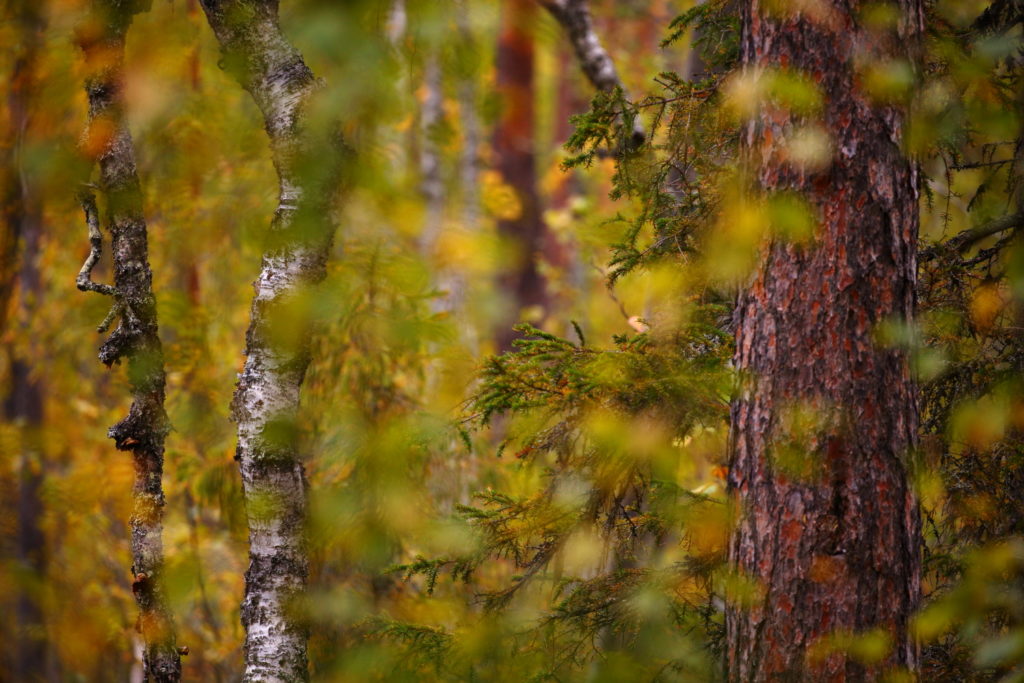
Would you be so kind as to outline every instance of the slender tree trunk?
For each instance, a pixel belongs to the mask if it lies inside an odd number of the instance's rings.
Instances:
[[[586,0],[541,0],[541,3],[562,26],[566,32],[573,49],[584,73],[597,90],[610,91],[623,86],[614,63],[601,43],[594,29],[592,17]]]
[[[562,26],[565,31],[582,70],[594,87],[599,91],[610,92],[620,89],[626,91],[613,61],[601,42],[594,28],[593,21],[587,0],[540,0],[541,3]],[[645,132],[641,120],[637,118],[632,121],[632,135],[631,144],[638,145],[645,139]]]
[[[0,142],[0,184],[2,207],[3,229],[0,233],[0,331],[5,328],[13,294],[19,281],[19,251],[21,240],[26,239],[23,224],[32,218],[33,212],[38,213],[38,207],[30,194],[22,158],[30,121],[29,109],[36,77],[36,67],[44,24],[38,9],[31,6],[18,6],[17,11],[12,13],[12,22],[17,28],[19,47],[14,54],[7,87],[7,110],[3,114],[3,138]],[[25,271],[22,266],[20,274],[24,278]]]
[[[9,377],[10,387],[4,406],[4,418],[18,429],[19,441],[16,549],[17,557],[27,582],[19,587],[15,603],[14,616],[18,636],[12,648],[14,657],[13,676],[18,681],[41,681],[47,678],[48,652],[40,589],[46,578],[47,552],[45,535],[40,525],[45,509],[40,495],[45,471],[44,416],[43,387],[40,379],[33,376],[29,362],[12,347],[10,353]],[[41,228],[39,209],[26,194],[18,218],[23,242],[18,292],[20,313],[17,321],[23,325],[28,319],[29,300],[36,306],[42,293],[37,263]]]
[[[119,320],[117,328],[101,346],[99,358],[108,367],[125,359],[132,400],[128,415],[108,430],[118,450],[132,452],[135,470],[131,524],[132,589],[141,612],[136,626],[144,641],[145,678],[149,681],[179,681],[182,669],[176,643],[175,628],[162,583],[163,566],[162,525],[165,501],[162,485],[164,442],[169,426],[164,407],[165,376],[162,349],[158,335],[157,312],[148,257],[147,232],[132,140],[125,117],[123,94],[125,36],[135,13],[146,8],[146,3],[115,0],[94,0],[89,16],[78,29],[77,38],[85,58],[89,121],[83,141],[85,153],[99,165],[98,186],[106,200],[103,220],[112,238],[114,286],[93,284],[90,272],[98,259],[102,240],[97,205],[91,193],[83,193],[82,202],[90,232],[91,253],[77,280],[80,289],[111,295],[115,303],[101,331],[115,318]]]
[[[425,216],[419,242],[421,253],[429,264],[434,261],[438,241],[442,233],[445,209],[445,185],[442,167],[442,151],[438,142],[439,128],[444,122],[444,106],[443,76],[440,47],[432,42],[423,48],[425,53],[422,68],[422,87],[423,95],[419,111],[421,139],[419,150],[419,189],[425,203]],[[435,288],[445,294],[433,300],[432,307],[435,311],[455,312],[459,301],[462,284],[458,275],[448,265],[442,265],[435,274]]]
[[[30,318],[29,307],[37,304],[43,293],[38,266],[39,244],[42,230],[39,198],[22,162],[30,123],[30,109],[35,88],[37,61],[45,23],[37,8],[26,5],[19,7],[13,18],[17,28],[20,45],[10,73],[2,167],[3,227],[0,251],[0,333],[5,328],[12,295],[17,291],[14,325],[26,327]],[[40,494],[45,464],[43,437],[44,404],[41,380],[31,375],[29,362],[14,345],[9,348],[9,388],[4,407],[4,418],[19,430],[20,451],[17,466],[19,476],[16,508],[17,520],[15,543],[16,556],[27,581],[18,588],[13,615],[17,634],[11,648],[13,657],[12,675],[18,681],[45,680],[47,672],[47,641],[39,588],[46,579],[46,538],[39,524],[44,510]]]
[[[456,44],[456,97],[458,104],[458,126],[462,135],[457,167],[459,194],[459,207],[458,216],[464,230],[477,231],[481,213],[479,189],[480,152],[481,138],[478,101],[478,47],[471,24],[471,10],[469,0],[456,0],[450,5],[454,12],[457,33]],[[447,293],[445,307],[456,319],[461,338],[469,349],[478,349],[480,339],[476,325],[471,324],[466,306],[468,298],[468,284],[466,275],[457,268],[448,268],[441,286]]]
[[[477,81],[478,75],[475,63],[478,46],[470,24],[469,15],[470,9],[469,0],[459,0],[455,5],[459,44],[466,60],[474,60],[474,68],[464,67],[460,76],[458,87],[459,112],[463,143],[460,153],[459,171],[463,221],[468,229],[475,230],[480,216],[479,193],[480,141],[481,137],[478,110],[479,105]]]
[[[798,191],[818,214],[820,227],[812,243],[802,246],[776,240],[763,245],[761,265],[738,303],[735,363],[743,383],[732,408],[730,489],[740,504],[729,557],[739,571],[758,582],[749,606],[732,605],[726,614],[728,681],[812,681],[873,680],[892,667],[916,670],[919,653],[906,628],[920,592],[920,534],[917,504],[908,479],[908,458],[916,445],[916,398],[904,351],[879,346],[875,326],[888,319],[911,320],[914,311],[918,217],[917,170],[901,153],[904,117],[899,108],[872,101],[860,88],[854,59],[909,59],[922,25],[921,0],[898,0],[899,23],[890,30],[869,31],[858,21],[859,2],[821,1],[817,14],[768,12],[755,0],[743,4],[742,61],[748,69],[786,66],[812,77],[824,94],[822,122],[833,141],[828,168],[806,169],[786,161],[785,141],[802,120],[768,104],[743,130],[742,143],[752,179],[762,192]],[[826,645],[829,634],[875,630],[885,633],[892,647],[880,663],[868,665]]]
[[[5,406],[5,419],[18,427],[20,450],[17,466],[18,472],[17,527],[15,544],[18,562],[27,580],[18,587],[13,616],[17,631],[17,638],[12,647],[14,659],[12,674],[17,681],[40,681],[46,679],[47,661],[47,640],[39,587],[45,582],[46,566],[46,539],[40,524],[44,510],[40,495],[44,472],[44,453],[42,440],[44,415],[41,382],[31,376],[30,369],[23,360],[12,355],[10,361],[10,387]],[[36,257],[26,249],[25,259]]]
[[[423,67],[423,88],[425,92],[420,114],[422,138],[419,160],[420,164],[420,190],[426,204],[426,215],[420,242],[422,251],[429,258],[441,233],[444,204],[444,184],[441,165],[441,151],[437,142],[438,128],[443,122],[444,115],[443,108],[442,73],[439,49],[431,44],[425,57]]]
[[[18,637],[12,648],[14,656],[13,677],[19,681],[41,681],[47,678],[48,648],[40,590],[46,579],[47,556],[46,537],[40,525],[44,512],[44,505],[40,495],[45,471],[43,382],[32,374],[30,362],[12,345],[9,355],[10,388],[4,406],[4,418],[18,428],[19,442],[16,550],[18,559],[28,581],[19,588],[13,616],[18,630]],[[42,289],[38,267],[39,244],[42,230],[41,211],[35,197],[25,188],[24,193],[6,218],[18,221],[22,244],[18,291],[19,312],[16,323],[25,327],[30,319],[29,308],[39,305]]]
[[[340,171],[347,154],[339,135],[314,136],[306,109],[310,99],[319,86],[312,73],[280,30],[277,0],[202,0],[203,11],[221,46],[225,66],[248,91],[263,114],[279,182],[280,194],[255,290],[247,339],[245,365],[237,386],[232,407],[238,431],[237,459],[241,470],[249,528],[250,558],[241,617],[246,630],[246,681],[307,681],[307,628],[295,612],[295,602],[306,590],[309,567],[305,530],[307,499],[305,471],[297,450],[296,427],[300,388],[309,362],[309,321],[303,301],[323,278],[333,235],[332,203],[341,184]]]
[[[515,312],[511,323],[517,322],[524,310],[534,308],[545,309],[549,303],[545,283],[538,267],[538,259],[544,248],[545,230],[537,188],[534,145],[535,141],[534,80],[534,42],[532,34],[536,18],[535,0],[504,0],[496,60],[497,87],[502,99],[502,111],[494,135],[496,165],[505,182],[513,188],[521,207],[517,218],[498,221],[498,230],[513,246],[512,262],[501,283],[506,292],[511,295]],[[508,349],[514,336],[509,321],[503,321],[498,332],[498,344],[501,349]]]

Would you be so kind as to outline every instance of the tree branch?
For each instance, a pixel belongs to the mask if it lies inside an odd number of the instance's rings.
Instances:
[[[90,191],[83,190],[79,196],[87,224],[90,247],[90,252],[78,274],[76,280],[77,288],[81,291],[92,291],[108,296],[116,296],[117,292],[114,287],[106,284],[92,282],[91,273],[101,256],[102,252],[102,235],[100,229],[95,197]]]
[[[1015,24],[1024,21],[1024,3],[1020,0],[996,0],[983,11],[973,23],[970,28],[971,32],[982,34],[1002,34]]]
[[[594,29],[592,17],[586,0],[539,0],[540,4],[551,14],[565,30],[582,69],[584,73],[597,90],[605,92],[613,92],[619,89],[625,94],[626,90],[620,78],[611,58],[601,43]],[[645,129],[639,117],[635,115],[632,119],[633,130],[630,145],[637,146],[645,140]]]
[[[981,240],[1007,230],[1017,229],[1024,225],[1024,213],[1017,213],[1008,215],[962,232],[946,241],[920,251],[918,258],[919,262],[924,263],[933,260],[943,253],[960,254],[965,252]]]

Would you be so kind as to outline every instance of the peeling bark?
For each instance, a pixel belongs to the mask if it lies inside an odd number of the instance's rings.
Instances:
[[[602,44],[595,30],[587,0],[540,0],[541,3],[565,30],[581,67],[584,73],[597,90],[611,93],[620,88],[625,95],[626,90],[610,56]],[[644,141],[645,133],[643,125],[639,118],[635,118],[633,122],[632,144],[637,145]]]
[[[242,612],[245,629],[246,681],[308,681],[306,627],[295,613],[296,601],[305,593],[309,572],[305,532],[307,497],[305,471],[296,446],[296,421],[301,385],[308,365],[310,323],[303,301],[323,278],[333,235],[332,205],[342,181],[340,174],[347,151],[339,135],[328,132],[322,140],[310,130],[306,106],[320,86],[301,56],[280,31],[277,0],[201,0],[207,19],[221,47],[224,66],[250,94],[263,115],[279,183],[279,203],[273,219],[255,291],[247,337],[245,364],[237,385],[231,411],[239,432],[236,458],[240,464],[249,527],[250,555]]]
[[[754,0],[743,5],[742,60],[747,69],[783,66],[806,73],[824,94],[822,121],[834,148],[827,169],[801,168],[786,160],[786,139],[802,121],[794,115],[767,105],[743,130],[742,143],[752,179],[761,192],[798,191],[818,213],[820,226],[812,243],[803,246],[776,240],[763,245],[761,265],[738,301],[735,364],[741,375],[740,394],[732,405],[729,487],[740,505],[729,552],[733,566],[759,584],[749,607],[731,606],[727,613],[727,678],[731,681],[816,681],[873,680],[895,666],[915,672],[920,653],[906,630],[920,593],[920,527],[916,500],[908,478],[908,457],[917,444],[916,396],[903,350],[880,347],[874,328],[885,319],[913,319],[918,221],[917,169],[900,152],[905,117],[900,108],[872,101],[860,88],[854,59],[910,59],[923,24],[921,0],[899,0],[899,24],[890,30],[870,30],[858,23],[859,2],[821,2],[818,13],[769,14]],[[893,645],[883,661],[869,666],[824,644],[831,633],[860,633],[874,629],[882,630]]]
[[[114,286],[88,286],[79,276],[78,288],[110,295],[116,300],[111,314],[101,327],[118,317],[120,323],[100,348],[99,359],[109,367],[125,358],[132,400],[128,415],[108,430],[118,450],[131,452],[135,468],[131,524],[132,590],[140,610],[137,628],[144,641],[145,680],[161,682],[179,681],[181,673],[180,657],[175,644],[175,628],[162,583],[164,560],[162,540],[164,497],[162,485],[164,442],[169,426],[164,407],[165,376],[162,349],[158,334],[156,302],[152,289],[152,273],[149,265],[147,234],[133,144],[124,113],[123,88],[125,36],[134,14],[148,7],[145,2],[121,2],[117,0],[94,0],[89,16],[77,30],[77,40],[84,54],[87,72],[85,86],[89,107],[89,121],[83,140],[84,151],[99,167],[98,186],[107,201],[103,220],[112,238]],[[91,252],[85,279],[95,262],[92,255],[100,250],[99,217],[93,196],[85,192],[82,197],[90,230]]]

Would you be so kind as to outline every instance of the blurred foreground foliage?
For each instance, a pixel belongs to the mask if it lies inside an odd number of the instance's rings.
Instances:
[[[522,326],[513,350],[497,354],[490,336],[506,302],[492,283],[510,259],[494,223],[520,211],[514,192],[491,171],[470,187],[459,168],[490,163],[492,148],[472,149],[474,125],[492,125],[500,104],[491,94],[497,4],[405,2],[408,31],[395,48],[386,1],[284,4],[287,28],[316,72],[326,74],[325,109],[344,112],[361,160],[327,279],[310,302],[319,322],[300,428],[311,484],[312,591],[295,613],[309,624],[316,680],[705,681],[719,677],[724,605],[757,591],[724,565],[732,510],[723,488],[731,375],[730,305],[765,236],[807,240],[815,226],[797,197],[744,198],[736,156],[738,120],[761,101],[814,114],[822,96],[806,78],[779,70],[755,81],[737,72],[739,20],[730,1],[594,4],[600,27],[622,26],[608,44],[634,97],[605,92],[574,117],[571,135],[559,133],[563,92],[588,92],[549,18],[538,24],[538,164],[553,244],[572,253],[572,265],[541,254],[544,273],[560,304]],[[910,106],[908,145],[921,170],[920,316],[913,328],[895,323],[879,331],[879,342],[910,347],[920,383],[922,438],[914,473],[925,514],[925,602],[913,626],[923,645],[925,681],[1021,680],[1024,675],[1024,247],[1017,215],[1024,211],[1020,2],[929,0],[922,73],[900,64],[865,64],[864,81],[877,96]],[[129,36],[127,85],[145,195],[174,430],[167,443],[167,583],[178,621],[188,680],[233,680],[238,675],[246,530],[227,408],[241,357],[251,281],[277,190],[257,111],[218,67],[219,56],[195,2],[174,0],[137,17]],[[45,394],[45,421],[35,425],[5,419],[1,426],[0,606],[9,614],[26,598],[39,609],[48,675],[57,680],[124,680],[134,668],[134,607],[126,575],[130,466],[103,439],[125,396],[123,369],[98,374],[90,332],[104,315],[100,302],[67,294],[88,247],[75,202],[74,146],[85,117],[78,57],[70,38],[81,3],[50,0],[36,58],[31,122],[18,142],[19,168],[41,203],[40,287],[8,307],[2,384],[11,385],[15,360],[28,365]],[[40,573],[16,551],[21,485],[31,475],[42,475]],[[432,216],[419,184],[419,152],[429,144],[440,157],[445,198],[437,243],[426,250],[420,238]],[[442,66],[442,116],[429,132],[420,129],[421,73],[428,58]],[[798,159],[817,164],[832,151],[811,126],[792,143]],[[5,67],[13,64],[26,39],[14,20],[0,27]],[[872,657],[888,646],[867,634],[839,645]],[[636,116],[646,124],[647,141],[636,148],[622,143]],[[864,22],[892,21],[889,4],[866,5]],[[3,620],[4,642],[23,642],[13,620]]]

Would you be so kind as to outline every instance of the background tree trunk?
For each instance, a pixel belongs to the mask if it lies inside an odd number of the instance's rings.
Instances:
[[[462,220],[469,229],[476,230],[480,214],[479,198],[480,134],[480,122],[478,117],[479,99],[477,80],[476,54],[479,49],[469,21],[470,0],[458,0],[455,6],[459,45],[465,61],[473,60],[472,66],[463,65],[458,84],[457,93],[460,120],[463,133],[463,141],[459,157],[459,172],[462,212]]]
[[[103,221],[111,234],[115,286],[96,285],[89,279],[101,246],[100,219],[94,197],[87,192],[82,198],[90,233],[91,254],[79,276],[79,288],[111,295],[115,303],[110,315],[120,319],[117,327],[100,348],[99,359],[109,367],[125,358],[132,399],[129,414],[107,432],[119,450],[132,452],[135,469],[131,523],[132,590],[141,612],[136,627],[143,637],[145,677],[149,681],[178,681],[182,673],[172,616],[162,585],[164,560],[162,540],[164,499],[162,483],[164,443],[169,426],[164,406],[165,381],[163,351],[158,334],[156,301],[152,289],[152,274],[148,260],[148,239],[133,144],[125,116],[123,96],[125,36],[135,13],[147,6],[143,2],[125,3],[118,0],[94,0],[91,13],[76,33],[87,67],[85,86],[89,107],[89,122],[83,141],[84,150],[99,166],[99,187],[106,200]]]
[[[549,303],[544,279],[538,267],[538,258],[545,246],[545,229],[537,187],[535,150],[534,67],[534,31],[537,11],[535,0],[504,0],[496,60],[497,88],[502,100],[502,111],[494,133],[495,164],[505,183],[513,188],[520,205],[519,215],[512,219],[498,221],[498,229],[512,247],[510,264],[501,281],[504,291],[511,295],[514,314],[509,319],[501,322],[497,334],[499,349],[509,349],[515,334],[510,327],[521,319],[524,310],[533,308],[546,309]]]
[[[231,407],[238,430],[237,458],[241,470],[249,528],[250,558],[241,617],[246,630],[246,681],[308,681],[307,628],[293,610],[306,589],[309,567],[305,531],[307,496],[304,466],[298,455],[296,427],[300,388],[309,362],[310,323],[304,300],[324,277],[333,234],[332,202],[341,183],[340,170],[345,151],[339,135],[328,135],[322,141],[312,133],[306,105],[319,85],[302,58],[280,30],[277,0],[201,0],[207,19],[221,46],[225,66],[248,91],[263,114],[280,186],[280,196],[257,281],[247,336],[246,360]]]
[[[860,89],[853,59],[907,59],[923,24],[920,0],[899,0],[899,25],[870,32],[858,21],[859,3],[821,2],[818,14],[800,12],[767,14],[755,0],[743,4],[741,55],[746,68],[785,67],[806,73],[824,93],[822,122],[832,139],[831,164],[817,171],[786,162],[785,141],[802,120],[768,104],[743,130],[742,142],[753,181],[765,193],[782,190],[798,191],[818,214],[820,228],[809,246],[774,240],[763,246],[761,265],[738,303],[735,363],[744,381],[732,408],[730,487],[740,504],[729,555],[738,570],[760,584],[748,608],[733,605],[727,612],[727,674],[730,681],[875,679],[883,668],[917,668],[918,651],[907,632],[908,619],[917,604],[920,590],[920,537],[917,504],[908,479],[908,458],[915,447],[918,420],[914,392],[904,351],[879,347],[875,326],[888,319],[911,320],[914,311],[918,214],[917,173],[900,149],[905,117],[897,107],[875,103]],[[808,651],[830,633],[884,631],[892,646],[882,662],[868,667],[841,651]]]
[[[0,237],[0,334],[5,330],[9,311],[13,308],[13,323],[29,337],[30,307],[38,305],[42,292],[38,260],[42,225],[40,198],[23,162],[31,118],[30,112],[36,92],[37,64],[45,23],[37,7],[25,4],[18,7],[13,17],[20,42],[10,74],[3,145],[2,181],[3,231]],[[17,521],[14,552],[25,580],[19,585],[13,611],[16,636],[11,648],[11,674],[18,681],[42,681],[47,677],[48,644],[41,602],[41,588],[45,580],[47,558],[46,537],[40,525],[45,507],[40,496],[45,467],[44,434],[44,408],[42,382],[31,370],[32,361],[13,343],[8,346],[10,384],[4,405],[4,418],[18,429],[20,450],[16,467],[18,472]]]
[[[420,122],[422,138],[419,161],[420,165],[420,191],[424,199],[426,212],[423,230],[420,241],[423,254],[429,258],[441,233],[445,200],[445,186],[443,177],[441,152],[437,139],[438,135],[437,128],[443,124],[444,113],[443,109],[444,99],[440,51],[437,46],[428,45],[422,68],[422,88],[424,92],[420,110]]]

